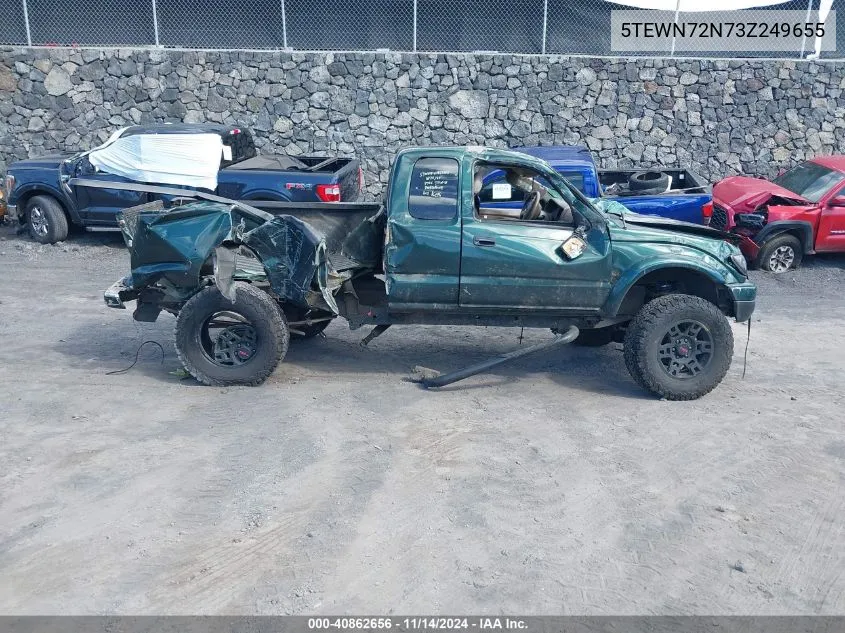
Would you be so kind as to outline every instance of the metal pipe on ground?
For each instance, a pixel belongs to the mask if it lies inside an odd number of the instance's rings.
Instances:
[[[420,367],[414,368],[418,378],[413,380],[423,385],[426,389],[443,387],[483,372],[515,359],[534,353],[570,343],[579,335],[579,329],[572,325],[566,332],[560,335],[556,335],[553,339],[528,347],[501,354],[495,357],[465,368],[460,369],[450,373],[441,375],[436,371]]]

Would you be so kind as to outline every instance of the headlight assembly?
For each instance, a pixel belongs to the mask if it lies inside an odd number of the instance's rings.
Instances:
[[[747,277],[748,275],[748,271],[746,259],[742,253],[735,253],[730,256],[730,259],[735,268],[744,276]]]

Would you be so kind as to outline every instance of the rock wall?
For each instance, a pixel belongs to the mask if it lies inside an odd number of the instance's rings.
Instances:
[[[236,123],[252,129],[263,152],[357,155],[363,160],[369,194],[377,195],[386,181],[393,154],[404,146],[434,144],[486,144],[500,146],[585,143],[594,151],[601,167],[687,166],[713,180],[737,172],[769,175],[806,157],[845,151],[845,65],[833,63],[756,60],[617,59],[544,56],[347,53],[212,52],[157,50],[37,49],[1,48],[0,54],[0,172],[13,160],[60,150],[86,149],[104,140],[116,127],[139,123],[168,121]]]

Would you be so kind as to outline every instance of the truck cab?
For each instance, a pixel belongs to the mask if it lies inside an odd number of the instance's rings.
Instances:
[[[460,148],[456,150],[416,150],[399,154],[386,200],[388,241],[384,256],[388,299],[391,311],[452,310],[461,313],[543,313],[548,317],[572,315],[597,315],[609,292],[611,272],[610,244],[604,219],[586,201],[561,186],[560,177],[541,162],[515,153]],[[492,188],[511,198],[517,192],[523,201],[520,209],[503,208],[484,193]],[[578,230],[585,252],[570,261],[561,248]],[[491,174],[502,174],[502,181],[491,187],[485,184]]]

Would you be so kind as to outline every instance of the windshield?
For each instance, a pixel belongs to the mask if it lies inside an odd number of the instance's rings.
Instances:
[[[584,191],[584,175],[582,172],[568,171],[560,171],[560,175],[572,184],[576,188],[583,193]]]
[[[804,162],[774,179],[774,183],[812,202],[817,202],[835,185],[845,177],[842,173],[812,162]]]

